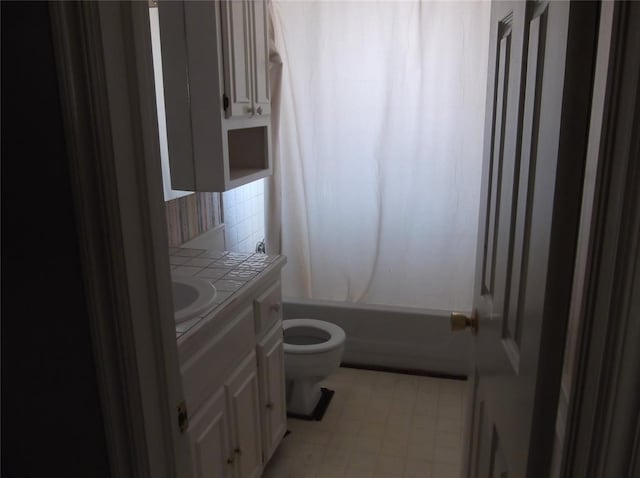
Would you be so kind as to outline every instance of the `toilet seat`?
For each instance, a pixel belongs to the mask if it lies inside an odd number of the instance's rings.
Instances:
[[[314,329],[329,335],[329,339],[317,344],[299,345],[287,343],[285,334],[283,346],[285,353],[296,354],[309,354],[325,352],[340,347],[344,344],[346,335],[342,328],[334,324],[324,321],[312,319],[288,319],[283,321],[283,327],[284,331],[296,327],[300,327]]]

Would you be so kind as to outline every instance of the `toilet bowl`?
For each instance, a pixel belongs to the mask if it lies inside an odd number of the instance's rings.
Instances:
[[[310,319],[289,319],[283,321],[284,337],[284,346],[285,376],[287,387],[287,412],[295,415],[312,416],[322,395],[319,383],[336,369],[340,364],[343,354],[346,335],[343,329],[336,325],[325,321]]]

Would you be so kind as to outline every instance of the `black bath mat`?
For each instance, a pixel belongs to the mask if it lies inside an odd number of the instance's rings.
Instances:
[[[332,390],[322,387],[321,390],[321,396],[313,412],[309,415],[304,415],[292,413],[287,412],[287,416],[291,418],[320,421],[323,417],[335,392]]]

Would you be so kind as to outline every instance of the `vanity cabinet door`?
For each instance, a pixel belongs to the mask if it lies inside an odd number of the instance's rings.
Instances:
[[[222,388],[214,395],[190,421],[189,431],[195,472],[197,478],[233,478],[233,464],[234,456],[230,444],[228,417],[224,389]]]
[[[278,322],[258,344],[258,358],[260,381],[260,394],[262,410],[262,431],[264,463],[268,461],[284,436],[287,427],[283,345],[283,331],[281,322]]]
[[[259,387],[258,383],[255,351],[251,352],[236,369],[225,383],[229,413],[231,424],[232,445],[234,457],[234,467],[238,478],[259,478],[262,472],[262,460]]]

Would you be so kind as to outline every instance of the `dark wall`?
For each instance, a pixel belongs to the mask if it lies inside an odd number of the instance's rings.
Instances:
[[[103,418],[100,405],[87,309],[81,274],[80,260],[56,72],[48,7],[46,3],[1,2],[2,119],[1,160],[2,168],[2,327],[2,477],[108,477],[109,473]]]

